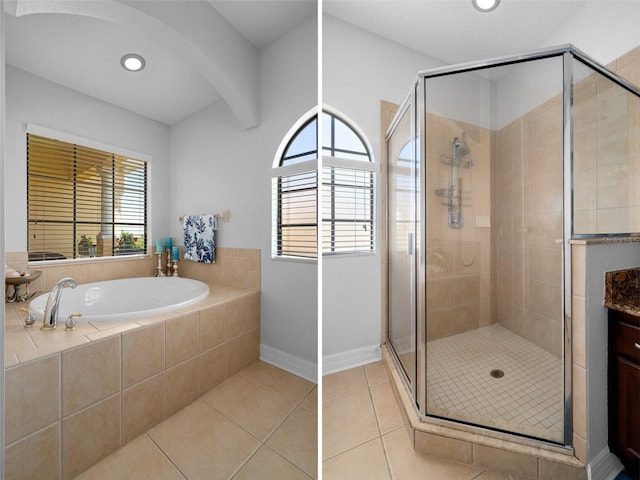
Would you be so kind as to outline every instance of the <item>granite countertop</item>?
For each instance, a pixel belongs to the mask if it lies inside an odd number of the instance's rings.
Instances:
[[[609,272],[605,272],[605,307],[626,313],[636,316],[640,316],[640,268],[633,268],[624,270]]]

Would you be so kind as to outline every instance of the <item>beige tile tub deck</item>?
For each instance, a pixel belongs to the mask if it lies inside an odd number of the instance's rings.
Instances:
[[[250,289],[210,284],[210,295],[202,301],[183,309],[129,322],[103,322],[99,324],[81,324],[72,332],[59,328],[53,331],[41,331],[38,325],[26,330],[20,323],[23,317],[16,304],[7,304],[7,329],[11,330],[7,369],[7,424],[6,429],[7,479],[43,478],[70,479],[195,400],[256,360],[259,355],[260,293]],[[225,323],[237,325],[232,337],[203,342],[201,336],[210,318],[200,312],[214,308],[224,308],[228,302],[234,302]],[[48,456],[55,457],[54,461],[34,462],[31,446],[45,444]]]

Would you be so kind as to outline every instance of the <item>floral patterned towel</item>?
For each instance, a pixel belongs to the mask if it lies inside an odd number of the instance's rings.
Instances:
[[[215,263],[215,234],[217,227],[217,222],[214,214],[203,214],[201,215],[189,215],[184,217],[184,258],[195,262],[206,263]]]

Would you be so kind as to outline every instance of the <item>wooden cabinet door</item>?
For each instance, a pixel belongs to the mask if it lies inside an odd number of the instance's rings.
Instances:
[[[636,474],[640,471],[640,367],[619,356],[616,360],[617,376],[617,406],[618,410],[617,441],[618,453],[626,467]]]

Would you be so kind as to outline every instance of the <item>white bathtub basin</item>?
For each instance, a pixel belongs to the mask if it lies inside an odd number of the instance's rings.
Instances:
[[[209,288],[207,284],[196,280],[178,277],[143,277],[105,281],[78,285],[76,289],[66,288],[61,292],[58,321],[63,323],[70,313],[81,313],[83,317],[75,318],[76,322],[93,322],[134,319],[177,309],[197,302],[208,296]],[[29,305],[29,309],[35,316],[37,320],[42,320],[49,292],[34,298]]]

